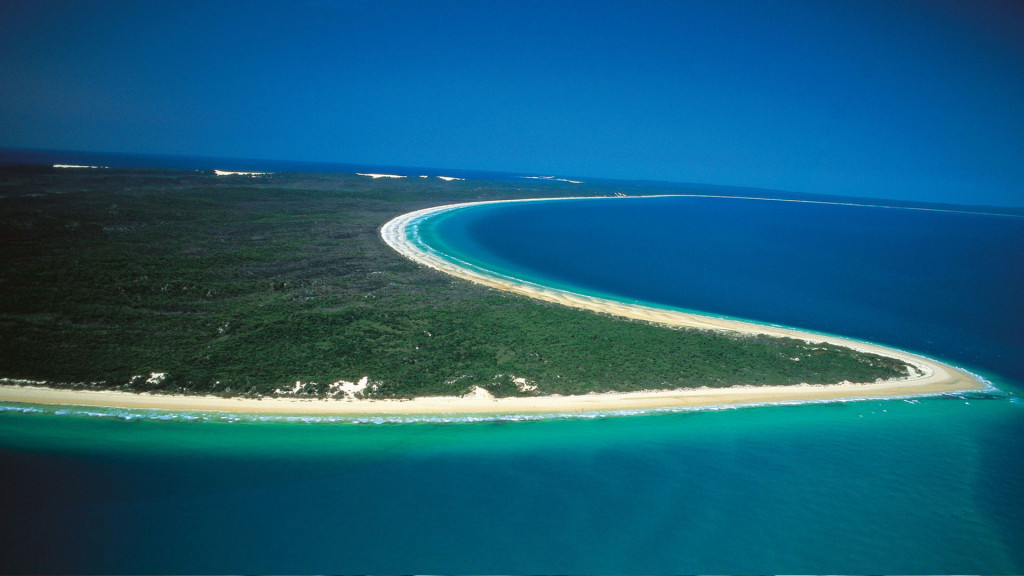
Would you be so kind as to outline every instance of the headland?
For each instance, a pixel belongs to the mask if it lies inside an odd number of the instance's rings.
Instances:
[[[612,300],[562,290],[501,275],[453,260],[423,244],[418,235],[419,223],[440,213],[480,204],[464,203],[433,207],[401,215],[387,222],[379,231],[384,241],[403,256],[423,265],[481,285],[579,309],[674,327],[798,339],[813,343],[826,343],[897,359],[909,367],[906,378],[862,383],[816,384],[812,383],[784,386],[744,386],[595,393],[577,395],[494,398],[480,387],[465,396],[435,396],[401,400],[371,399],[325,399],[263,396],[259,398],[57,389],[29,383],[0,382],[0,402],[116,407],[120,408],[252,413],[297,414],[348,414],[541,413],[604,412],[827,401],[933,395],[986,389],[988,385],[969,372],[916,354],[846,338]],[[495,201],[500,203],[535,200]]]

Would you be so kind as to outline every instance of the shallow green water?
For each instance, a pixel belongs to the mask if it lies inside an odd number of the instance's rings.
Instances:
[[[1,571],[174,572],[542,572],[782,572],[1014,572],[1024,567],[1024,499],[1022,454],[1024,407],[1015,396],[985,394],[959,397],[768,407],[626,417],[518,422],[386,424],[190,421],[0,412],[0,454],[3,462],[2,525],[6,541]]]

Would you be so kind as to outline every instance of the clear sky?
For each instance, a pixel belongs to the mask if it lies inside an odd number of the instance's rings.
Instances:
[[[289,1],[3,0],[0,4],[0,147],[262,158],[490,170],[570,176],[660,180],[773,188],[801,192],[1015,206],[1024,205],[1024,2],[930,0],[626,1]]]

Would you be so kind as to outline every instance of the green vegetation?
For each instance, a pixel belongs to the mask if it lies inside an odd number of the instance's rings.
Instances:
[[[608,194],[604,189],[502,182],[442,182],[435,179],[373,180],[360,176],[282,174],[259,178],[176,171],[58,170],[47,168],[1,168],[0,173],[0,377],[48,381],[53,386],[256,396],[304,383],[301,394],[327,396],[331,382],[371,378],[367,396],[463,395],[479,385],[499,396],[748,384],[778,385],[805,382],[871,381],[905,374],[903,363],[836,347],[783,339],[740,337],[661,327],[542,303],[464,282],[412,263],[391,250],[378,236],[379,227],[393,216],[427,206],[463,201],[562,195]]]

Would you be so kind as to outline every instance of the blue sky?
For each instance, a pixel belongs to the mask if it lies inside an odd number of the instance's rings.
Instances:
[[[872,0],[545,2],[485,1],[175,1],[171,2],[6,0],[0,8],[0,146],[11,147],[260,158],[472,169],[761,187],[801,192],[1013,206],[1024,206],[1024,3]]]

